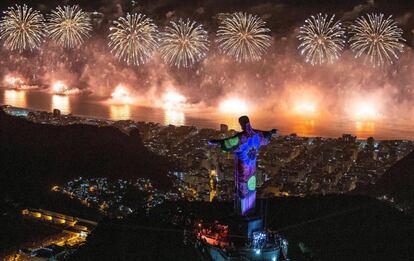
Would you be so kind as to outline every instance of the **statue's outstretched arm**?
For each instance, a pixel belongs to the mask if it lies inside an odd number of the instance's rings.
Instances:
[[[255,130],[255,132],[260,132],[262,134],[261,137],[261,145],[267,145],[270,141],[272,136],[276,136],[279,135],[279,130],[277,129],[273,129],[270,131],[263,131]]]
[[[214,139],[210,139],[209,141],[208,139],[208,144],[211,145],[221,145],[222,140]]]
[[[222,150],[227,152],[235,149],[238,147],[240,140],[239,135],[237,134],[234,136],[229,138],[217,140],[218,139],[213,139],[208,141],[208,144],[211,145],[220,145]]]

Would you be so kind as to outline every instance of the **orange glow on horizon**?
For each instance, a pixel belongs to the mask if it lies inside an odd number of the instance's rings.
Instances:
[[[24,80],[21,77],[9,75],[6,75],[4,79],[5,84],[10,87],[15,87],[13,88],[19,87],[24,84]]]
[[[175,110],[179,109],[184,106],[187,99],[184,96],[177,92],[173,91],[167,91],[162,97],[162,106],[164,109],[171,110]]]
[[[364,122],[360,121],[356,121],[355,124],[355,135],[359,138],[364,138],[364,139],[374,135],[376,130],[375,122],[370,121]]]
[[[247,113],[249,111],[247,103],[243,100],[235,98],[231,98],[221,102],[219,106],[219,110],[223,113],[230,114],[236,114],[238,115]]]
[[[52,86],[52,88],[53,92],[58,93],[63,93],[68,90],[68,88],[65,83],[61,82],[62,81],[59,81],[55,82]]]
[[[313,120],[308,120],[299,122],[293,124],[293,133],[295,133],[300,136],[314,136],[315,134],[315,121]]]
[[[166,92],[165,92],[161,99],[161,106],[164,110],[164,124],[167,125],[174,125],[178,126],[186,124],[185,123],[185,116],[183,110],[186,104],[186,97],[175,91],[171,90],[170,90]]]
[[[54,94],[63,95],[68,95],[77,94],[81,91],[77,88],[70,88],[62,81],[57,81],[53,83],[52,87],[52,91]]]
[[[171,110],[165,110],[164,123],[166,125],[170,125],[180,126],[185,124],[185,116],[183,112]]]
[[[122,85],[118,85],[112,93],[111,96],[111,103],[118,104],[131,104],[133,103],[133,99],[131,96],[130,90],[124,86]]]
[[[381,114],[379,112],[375,102],[369,101],[362,101],[360,102],[355,104],[353,110],[353,118],[358,121],[373,121],[377,120],[381,118]]]
[[[295,113],[304,116],[314,116],[317,112],[317,108],[315,104],[308,102],[300,102],[295,105],[294,110]]]
[[[310,119],[319,118],[321,114],[325,114],[324,107],[327,104],[328,100],[325,93],[321,91],[320,87],[316,85],[299,82],[287,82],[284,91],[280,95],[280,100],[278,101],[283,109],[283,114],[289,117],[305,119]]]

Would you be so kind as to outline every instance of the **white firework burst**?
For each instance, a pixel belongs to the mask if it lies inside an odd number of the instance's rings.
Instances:
[[[114,26],[110,27],[109,44],[111,51],[119,60],[123,60],[128,65],[135,65],[137,66],[145,63],[152,57],[158,46],[158,31],[157,26],[153,23],[151,19],[142,14],[133,13],[135,14],[128,14],[124,17],[120,17],[117,21],[114,21]]]
[[[219,17],[219,28],[217,32],[217,41],[219,49],[225,54],[234,58],[239,62],[247,62],[260,60],[262,56],[271,45],[272,39],[270,35],[270,30],[265,26],[266,24],[261,18],[255,15],[239,12],[228,15],[226,14]]]
[[[345,29],[339,21],[334,22],[335,15],[328,17],[328,15],[319,13],[315,16],[311,16],[309,19],[305,20],[305,24],[299,30],[298,38],[301,42],[298,48],[300,50],[300,54],[304,56],[307,63],[314,65],[328,63],[332,63],[339,59],[345,45]]]
[[[77,6],[65,6],[63,7],[59,6],[49,15],[46,28],[48,32],[49,37],[55,41],[59,45],[66,48],[72,48],[77,47],[83,44],[84,40],[89,37],[92,30],[91,21],[88,13],[84,12]]]
[[[183,67],[190,67],[204,58],[209,50],[208,32],[204,30],[202,25],[188,19],[185,21],[181,19],[177,23],[172,21],[170,23],[161,34],[160,54],[163,60],[168,64],[177,66],[178,68]]]
[[[4,16],[0,21],[0,38],[6,48],[12,51],[17,51],[22,52],[26,50],[32,51],[40,46],[45,35],[44,30],[44,19],[40,12],[31,8],[26,5],[15,5],[4,12]]]
[[[379,67],[387,63],[393,63],[393,61],[399,58],[399,53],[402,53],[404,49],[404,44],[402,43],[406,40],[402,37],[403,32],[392,18],[392,16],[384,17],[384,14],[366,14],[368,15],[359,17],[351,27],[351,36],[349,40],[350,47],[355,54],[355,58],[365,55],[365,63],[368,62],[375,67]]]

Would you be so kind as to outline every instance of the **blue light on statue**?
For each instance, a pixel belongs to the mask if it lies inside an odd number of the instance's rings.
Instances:
[[[259,151],[260,145],[260,138],[258,134],[255,134],[254,136],[247,139],[247,142],[243,143],[240,147],[238,152],[237,153],[239,158],[242,162],[250,167],[256,167],[256,162],[257,152]]]
[[[256,192],[254,191],[249,193],[248,193],[246,197],[241,200],[241,210],[242,214],[244,214],[249,210],[253,208],[255,203],[256,197]]]
[[[235,212],[243,216],[252,214],[255,208],[256,194],[256,161],[260,147],[269,143],[273,133],[276,133],[276,130],[268,131],[262,131],[253,129],[247,116],[243,116],[239,118],[242,131],[233,136],[222,140],[209,140],[208,144],[215,145],[220,145],[222,149],[227,152],[233,152],[235,155],[235,172],[234,174],[236,183]]]

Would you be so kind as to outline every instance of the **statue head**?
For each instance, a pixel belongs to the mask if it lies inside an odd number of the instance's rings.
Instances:
[[[248,116],[242,116],[239,118],[239,122],[243,131],[245,131],[249,128],[247,127],[250,127],[250,122]]]

